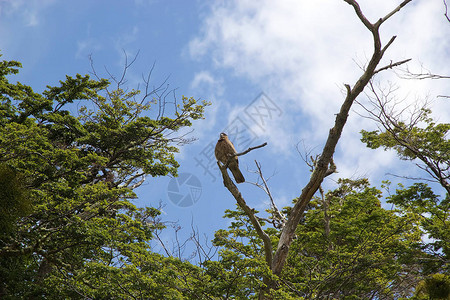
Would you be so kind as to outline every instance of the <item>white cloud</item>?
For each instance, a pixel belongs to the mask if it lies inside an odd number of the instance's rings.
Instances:
[[[224,91],[223,84],[223,80],[215,78],[209,71],[204,70],[195,74],[194,78],[191,83],[190,86],[191,89],[200,90],[202,91],[202,94],[206,94],[214,97],[214,98],[222,96]]]
[[[206,134],[210,133],[216,124],[217,116],[221,109],[226,109],[222,100],[221,101],[224,91],[224,84],[223,79],[219,77],[215,77],[208,71],[201,71],[196,73],[193,79],[190,84],[191,94],[202,95],[200,100],[206,100],[211,102],[211,106],[207,106],[205,113],[205,119],[199,124],[194,125],[195,130],[195,134],[198,138],[202,138]],[[216,137],[214,135],[214,140]]]
[[[303,138],[311,147],[323,143],[344,98],[344,83],[353,84],[361,74],[360,66],[366,64],[372,54],[372,43],[371,34],[361,23],[350,6],[343,1],[300,1],[296,0],[264,1],[216,1],[210,8],[210,14],[205,18],[202,31],[189,45],[191,57],[199,60],[206,59],[214,62],[210,72],[219,69],[228,69],[238,76],[247,78],[270,94],[276,96],[277,102],[285,113],[281,119],[275,120],[264,134],[275,143],[275,151],[284,152],[293,151],[289,144],[294,144]],[[382,65],[408,58],[415,59],[411,66],[422,63],[435,72],[450,74],[449,36],[450,28],[442,16],[442,3],[438,1],[419,1],[408,5],[384,24],[381,29],[382,40],[385,44],[394,34],[398,37],[386,53]],[[359,141],[359,131],[371,123],[353,113],[345,130],[341,146],[342,175],[349,176],[356,172],[372,172],[392,165],[395,157],[392,153],[365,149]],[[380,80],[392,80],[400,85],[398,98],[411,102],[432,92],[434,96],[440,94],[450,94],[448,83],[431,81],[415,81],[399,80],[393,73],[379,75]],[[378,1],[360,0],[360,6],[372,22],[391,11],[401,1]],[[443,113],[443,119],[448,119],[448,113]],[[352,155],[344,150],[351,147]],[[236,111],[242,107],[236,106]]]
[[[193,129],[195,131],[188,136],[197,138],[194,144],[204,147],[210,143],[218,139],[218,133],[213,131],[217,123],[217,119],[221,112],[230,108],[222,99],[224,88],[223,78],[216,77],[207,71],[200,71],[194,75],[189,87],[190,88],[189,95],[193,95],[193,97],[199,101],[206,100],[212,103],[211,105],[206,107],[204,115],[205,119],[201,121],[194,121],[192,127],[183,129],[184,132],[189,132]],[[181,147],[180,152],[177,156],[178,159],[184,159],[187,155],[191,154],[189,147]]]
[[[24,25],[33,27],[38,25],[42,19],[42,12],[51,5],[55,3],[55,0],[0,0],[0,16],[16,14],[22,19]]]

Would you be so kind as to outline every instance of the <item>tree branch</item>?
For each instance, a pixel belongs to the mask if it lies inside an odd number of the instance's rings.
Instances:
[[[228,174],[226,166],[221,166],[219,162],[217,163],[222,174],[223,180],[224,185],[234,197],[238,204],[243,210],[249,218],[256,231],[258,235],[262,240],[264,244],[265,256],[266,261],[269,266],[272,264],[272,260],[273,252],[272,246],[270,238],[264,231],[260,223],[255,215],[254,210],[249,207],[246,203],[240,192],[236,186],[230,178]]]
[[[258,173],[264,185],[263,189],[269,197],[269,198],[271,202],[271,206],[273,211],[273,215],[274,221],[278,220],[280,224],[279,229],[283,228],[286,221],[286,217],[279,210],[275,203],[267,183],[262,173],[261,166],[255,159],[255,163],[257,167],[258,171]]]
[[[345,85],[347,90],[347,94],[339,112],[336,116],[334,127],[330,129],[329,134],[321,155],[313,172],[309,181],[303,189],[296,203],[290,213],[285,226],[282,231],[276,252],[273,258],[273,262],[271,268],[274,275],[279,275],[281,272],[285,263],[289,249],[299,222],[302,217],[307,205],[315,194],[323,180],[331,168],[332,158],[344,127],[346,123],[350,109],[353,103],[376,73],[375,70],[388,46],[395,40],[394,36],[383,49],[378,29],[381,24],[397,12],[411,0],[407,0],[401,3],[397,8],[380,20],[374,25],[369,22],[362,12],[357,2],[353,0],[343,0],[353,7],[358,17],[361,21],[372,33],[374,45],[374,51],[365,71],[356,82],[352,89],[349,85]]]
[[[262,239],[264,244],[265,256],[266,261],[269,267],[272,263],[273,251],[271,242],[270,238],[264,231],[260,223],[255,215],[254,210],[249,207],[246,203],[240,192],[236,186],[230,178],[227,171],[227,167],[229,163],[233,157],[238,156],[244,155],[248,153],[253,150],[263,147],[267,145],[267,143],[264,143],[258,146],[251,147],[244,151],[240,153],[230,154],[226,164],[222,166],[218,160],[217,164],[222,174],[223,180],[224,185],[234,197],[238,204],[248,216],[258,235]]]
[[[227,156],[229,157],[225,165],[225,167],[229,167],[228,166],[231,161],[233,157],[245,155],[246,154],[253,150],[263,147],[267,145],[267,142],[266,142],[262,144],[254,147],[250,147],[246,150],[242,152],[233,154],[228,154]]]
[[[408,62],[412,60],[411,59],[408,59],[400,61],[394,63],[391,61],[392,62],[388,65],[378,69],[374,71],[374,75],[375,74],[388,69],[391,69],[398,66]]]
[[[250,147],[246,150],[242,152],[235,154],[235,156],[239,156],[244,155],[248,153],[253,150],[263,147],[267,145],[267,142],[266,142],[262,144],[254,147]]]
[[[352,0],[343,0],[354,8],[355,12],[358,17],[366,27],[368,29],[371,31],[373,30],[373,25],[364,15],[359,5],[356,1]]]
[[[380,19],[377,23],[379,23],[378,27],[380,25],[395,14],[396,13],[402,8],[410,2],[413,0],[405,0],[398,6],[384,17]]]
[[[443,0],[444,5],[445,9],[445,11],[444,15],[448,21],[449,22],[450,22],[450,18],[448,14],[448,7],[446,1],[447,0]]]

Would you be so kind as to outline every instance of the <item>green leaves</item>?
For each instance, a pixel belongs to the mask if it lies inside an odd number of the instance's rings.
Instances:
[[[47,90],[42,93],[52,104],[57,103],[54,107],[54,112],[59,111],[65,104],[72,103],[76,100],[92,100],[94,101],[99,98],[103,98],[96,92],[106,89],[109,83],[106,79],[102,79],[98,81],[90,79],[88,75],[83,76],[78,73],[75,78],[66,75],[66,81],[60,81],[60,87],[55,87],[47,86]]]
[[[403,285],[410,280],[408,273],[413,271],[416,263],[411,257],[416,250],[415,246],[421,239],[421,232],[418,224],[410,214],[402,215],[396,210],[385,210],[381,206],[382,191],[370,186],[367,179],[352,180],[340,178],[338,187],[319,198],[314,198],[302,221],[297,228],[296,235],[289,252],[287,262],[280,278],[274,278],[279,284],[276,290],[272,290],[274,299],[297,299],[302,297],[306,299],[344,298],[349,299],[366,299],[372,297],[399,297],[408,295],[411,289],[404,289]],[[221,282],[221,289],[242,297],[253,298],[264,284],[262,278],[272,278],[269,268],[264,262],[262,242],[252,227],[246,215],[238,209],[237,211],[226,211],[225,217],[232,219],[228,230],[220,230],[216,232],[214,244],[221,247],[219,262],[209,262],[206,266],[207,274]],[[278,229],[268,227],[264,230],[276,244],[280,233]],[[226,283],[242,286],[239,290],[230,291]],[[244,290],[248,294],[238,294]],[[258,278],[261,282],[253,281]]]
[[[408,160],[414,160],[420,168],[426,171],[426,180],[438,183],[444,190],[445,196],[441,197],[435,194],[432,187],[420,182],[415,183],[411,186],[406,188],[402,186],[395,193],[388,198],[388,202],[393,203],[396,207],[401,209],[400,213],[404,216],[409,215],[412,222],[419,226],[422,239],[417,243],[417,247],[422,253],[416,257],[420,262],[421,270],[424,275],[449,271],[450,242],[450,207],[449,203],[450,187],[450,142],[448,135],[450,124],[446,123],[436,123],[429,116],[431,111],[425,108],[415,112],[415,120],[408,124],[397,121],[396,117],[386,115],[379,121],[385,132],[376,131],[372,132],[362,131],[362,141],[366,143],[368,147],[375,149],[379,147],[395,150],[401,159]]]
[[[289,268],[285,276],[293,276],[292,284],[310,297],[322,298],[331,295],[335,297],[347,297],[366,298],[370,295],[389,295],[395,292],[395,284],[388,288],[387,282],[400,281],[406,266],[401,259],[411,243],[420,237],[413,234],[417,229],[409,222],[407,217],[398,217],[395,211],[384,210],[380,205],[380,191],[367,185],[367,181],[356,181],[342,180],[339,188],[326,194],[323,199],[316,199],[317,206],[306,213],[305,222],[301,224],[297,230],[297,238],[294,242],[294,250],[289,257]]]
[[[10,234],[11,234],[17,229],[16,224],[18,218],[26,216],[31,210],[32,201],[28,191],[23,184],[21,176],[18,174],[11,168],[4,164],[0,164],[0,228],[2,228],[0,235],[0,247],[8,239]]]
[[[423,169],[450,194],[450,185],[449,181],[450,175],[450,141],[448,138],[448,133],[450,129],[450,124],[446,123],[436,124],[428,115],[432,112],[427,109],[423,109],[418,112],[418,118],[410,124],[396,121],[392,116],[385,116],[384,121],[380,121],[385,130],[384,132],[375,131],[369,132],[362,130],[362,140],[369,148],[376,149],[380,147],[384,147],[384,149],[394,149],[402,160],[414,160],[422,162],[419,166]]]
[[[167,299],[179,299],[183,294],[180,270],[199,271],[187,263],[176,262],[151,252],[149,244],[154,230],[163,228],[163,224],[148,222],[155,219],[160,211],[150,208],[137,208],[130,200],[137,197],[132,190],[141,184],[145,175],[158,176],[177,173],[178,164],[173,156],[184,141],[174,131],[190,125],[192,121],[202,117],[206,102],[198,105],[195,99],[183,97],[182,105],[171,108],[162,99],[154,98],[147,103],[148,94],[140,96],[141,90],[110,90],[108,80],[94,80],[87,76],[68,77],[56,87],[49,87],[41,94],[34,93],[30,86],[9,83],[7,76],[18,72],[21,63],[3,61],[0,65],[0,188],[2,188],[0,218],[2,228],[0,243],[0,292],[12,297],[79,298],[124,298],[135,297]],[[173,112],[173,117],[160,110],[154,119],[150,110],[155,105]]]
[[[430,119],[426,119],[427,125],[424,129],[416,126],[412,127],[406,126],[402,124],[389,131],[382,132],[376,131],[369,132],[364,130],[361,131],[362,137],[361,141],[366,144],[368,148],[376,149],[383,146],[385,150],[392,148],[399,154],[400,158],[407,160],[411,160],[419,157],[426,157],[429,159],[435,159],[443,162],[450,157],[450,141],[446,138],[447,133],[450,129],[450,124],[435,124]]]

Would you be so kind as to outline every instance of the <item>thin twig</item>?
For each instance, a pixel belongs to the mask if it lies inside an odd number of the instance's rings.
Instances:
[[[450,22],[450,18],[448,14],[448,9],[447,5],[446,0],[443,0],[444,5],[445,9],[445,11],[444,15],[448,21],[449,22]]]
[[[254,147],[251,147],[244,151],[239,153],[229,154],[226,155],[229,157],[225,165],[225,167],[228,167],[229,164],[233,158],[234,157],[241,156],[246,154],[253,150],[263,147],[267,145],[267,142],[266,142],[262,144]]]
[[[263,147],[267,145],[267,142],[266,142],[262,144],[254,147],[251,147],[244,151],[239,153],[238,153],[235,154],[230,156],[239,156],[244,155],[253,150]]]
[[[271,202],[271,205],[274,212],[274,214],[276,217],[281,223],[281,228],[283,227],[286,221],[286,217],[281,213],[276,205],[269,188],[267,183],[262,173],[261,166],[255,159],[255,163],[257,167],[260,178],[261,178],[265,188],[264,189],[267,194],[268,195]]]
[[[374,71],[374,74],[378,73],[385,70],[394,68],[395,67],[401,65],[410,61],[412,59],[405,59],[407,60],[403,60],[398,62],[392,63],[392,62],[388,65]]]

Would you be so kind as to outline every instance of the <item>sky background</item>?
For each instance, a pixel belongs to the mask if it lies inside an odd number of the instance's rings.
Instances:
[[[262,212],[270,203],[264,192],[250,182],[257,182],[255,160],[260,162],[278,207],[287,206],[299,194],[309,178],[309,168],[302,159],[298,151],[320,152],[345,94],[344,83],[353,86],[372,53],[371,35],[344,1],[319,0],[247,1],[166,1],[150,0],[120,1],[116,0],[76,1],[50,0],[0,0],[0,52],[3,60],[16,60],[24,63],[21,73],[9,79],[30,85],[41,93],[47,85],[54,86],[67,75],[86,74],[91,71],[89,56],[93,59],[97,72],[104,77],[108,77],[107,71],[119,75],[123,69],[126,54],[130,59],[139,54],[127,77],[130,88],[134,88],[155,64],[151,83],[156,86],[167,80],[179,100],[183,95],[210,101],[205,120],[195,122],[191,136],[197,138],[195,142],[181,148],[177,157],[181,165],[178,182],[169,177],[149,178],[137,191],[139,198],[134,201],[138,206],[157,206],[163,204],[163,220],[176,222],[181,226],[180,237],[188,237],[193,227],[205,240],[211,240],[217,229],[226,227],[229,221],[222,218],[225,209],[235,209],[235,201],[222,184],[212,151],[221,131],[227,132],[239,151],[267,142],[267,146],[240,157],[240,165],[247,182],[238,186],[248,204]],[[414,0],[381,27],[382,42],[386,43],[395,34],[397,38],[385,55],[382,65],[411,58],[408,68],[417,72],[425,69],[437,74],[450,75],[450,24],[443,16],[445,9],[441,0]],[[412,163],[399,161],[395,154],[389,151],[366,149],[360,140],[360,129],[375,130],[377,124],[360,115],[363,111],[355,104],[334,157],[339,173],[328,177],[324,184],[331,189],[339,177],[352,178],[368,177],[376,187],[385,179],[397,182],[397,178],[385,174],[421,176]],[[399,109],[426,99],[431,101],[434,117],[440,122],[450,122],[450,101],[437,95],[450,95],[449,80],[402,80],[393,72],[384,72],[375,79],[382,87],[395,86]],[[368,19],[373,22],[391,11],[400,1],[360,0],[360,4]],[[174,230],[166,230],[162,239],[171,247],[174,241]],[[186,195],[194,204],[183,207],[173,202]],[[358,100],[367,104],[362,94]]]

